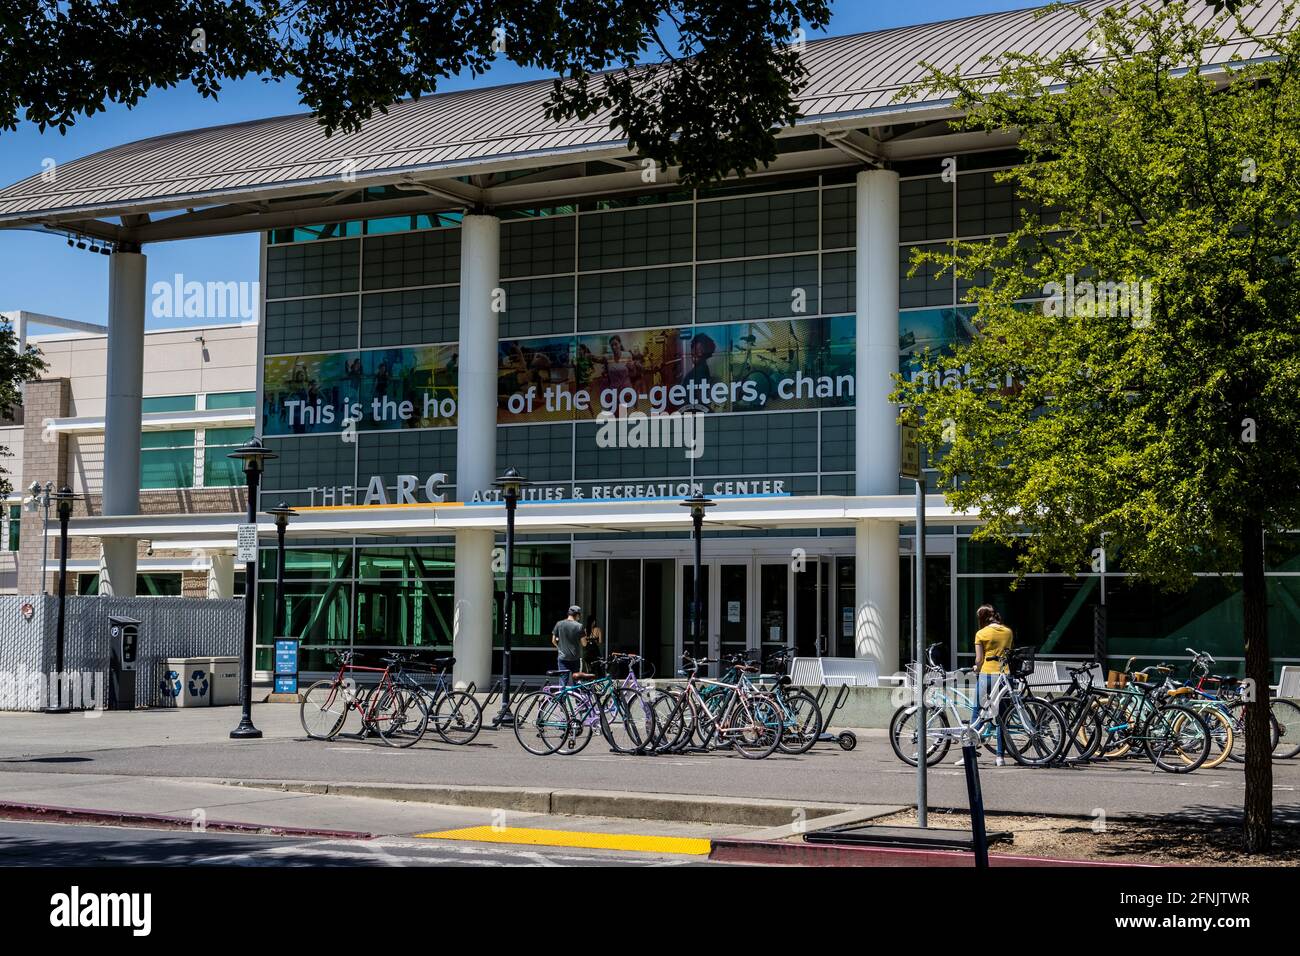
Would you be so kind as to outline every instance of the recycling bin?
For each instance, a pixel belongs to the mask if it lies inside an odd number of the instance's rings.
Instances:
[[[229,706],[238,705],[240,701],[240,657],[216,657],[211,659],[210,673],[211,677],[210,704],[214,706]]]
[[[164,658],[159,685],[160,707],[185,707],[210,706],[212,686],[212,657],[186,657],[182,658]]]

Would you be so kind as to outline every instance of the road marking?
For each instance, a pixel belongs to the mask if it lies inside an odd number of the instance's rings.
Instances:
[[[709,839],[677,837],[504,827],[478,826],[466,828],[417,834],[416,838],[516,844],[656,853],[671,853],[689,855],[707,855],[712,847]]]

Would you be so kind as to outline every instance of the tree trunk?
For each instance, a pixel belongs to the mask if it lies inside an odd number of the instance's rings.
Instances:
[[[1244,634],[1245,673],[1254,692],[1253,701],[1246,704],[1245,815],[1245,848],[1248,853],[1268,853],[1271,841],[1272,803],[1271,743],[1269,687],[1272,679],[1272,667],[1268,648],[1266,583],[1264,573],[1264,542],[1261,522],[1254,518],[1244,521],[1242,536]]]

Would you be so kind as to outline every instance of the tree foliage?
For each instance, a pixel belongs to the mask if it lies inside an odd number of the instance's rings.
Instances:
[[[753,169],[776,156],[774,131],[797,118],[795,99],[806,82],[797,40],[806,30],[823,28],[829,20],[828,0],[768,0],[739,4],[716,0],[446,0],[439,2],[397,0],[180,0],[174,3],[9,0],[0,11],[0,128],[11,129],[22,119],[63,130],[110,103],[134,105],[151,90],[189,83],[204,96],[218,96],[224,81],[250,76],[296,79],[302,102],[317,114],[326,133],[354,131],[368,118],[404,98],[435,92],[443,79],[460,73],[482,74],[498,57],[557,76],[545,113],[553,119],[607,117],[611,128],[623,130],[633,150],[664,165],[680,166],[685,181],[706,181]]]
[[[1249,25],[1226,12],[1207,30],[1191,26],[1188,3],[1105,9],[1093,19],[1089,47],[1052,57],[1018,53],[998,60],[994,82],[972,82],[959,71],[931,70],[925,88],[955,97],[966,129],[1019,130],[1025,163],[999,175],[1020,197],[1020,226],[1004,241],[958,243],[946,252],[919,257],[975,282],[976,338],[951,356],[929,355],[924,366],[932,383],[955,365],[969,371],[934,388],[923,377],[901,384],[896,398],[923,411],[922,441],[943,453],[937,464],[953,504],[982,514],[981,537],[1008,542],[1021,531],[1021,572],[1084,568],[1092,549],[1103,543],[1122,569],[1168,587],[1186,587],[1196,572],[1239,569],[1243,572],[1247,671],[1261,686],[1269,681],[1262,565],[1262,533],[1300,527],[1300,289],[1295,262],[1300,236],[1300,43],[1293,5],[1285,6],[1281,30],[1256,38],[1264,55],[1224,66],[1215,27],[1228,24],[1251,36]],[[1149,309],[1117,294],[1133,287],[1150,292]]]

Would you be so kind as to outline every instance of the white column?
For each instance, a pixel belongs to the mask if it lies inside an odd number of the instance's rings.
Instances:
[[[106,416],[103,467],[103,514],[108,515],[133,515],[139,512],[141,424],[146,275],[146,257],[140,252],[118,252],[110,255],[107,348]],[[100,594],[130,596],[136,593],[136,541],[132,539],[113,539],[102,541]]]
[[[226,552],[214,552],[209,554],[210,564],[207,583],[207,597],[215,599],[229,599],[234,597],[234,554]]]
[[[466,215],[462,222],[459,322],[456,488],[458,500],[470,501],[475,493],[491,488],[496,474],[496,448],[498,313],[493,307],[499,284],[500,219],[487,215]],[[486,690],[492,671],[493,531],[463,530],[456,532],[455,591],[453,629],[456,684],[463,686],[471,681]]]
[[[855,444],[856,490],[857,495],[894,495],[898,494],[899,434],[896,408],[889,400],[898,366],[899,177],[890,170],[868,170],[856,175],[856,385]],[[877,660],[880,674],[892,673],[898,669],[899,605],[898,578],[898,526],[891,522],[863,521],[856,527],[855,596],[855,656]]]
[[[880,675],[892,674],[899,669],[899,559],[898,530],[895,522],[873,521],[858,521],[855,537],[855,593],[856,609],[854,631],[855,656],[860,659],[876,660]]]

